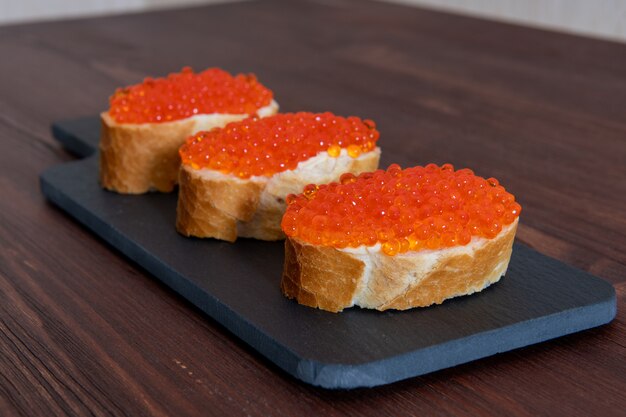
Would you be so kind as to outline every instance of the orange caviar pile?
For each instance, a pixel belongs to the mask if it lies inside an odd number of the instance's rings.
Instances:
[[[340,182],[316,186],[312,184],[305,187],[302,194],[287,196],[288,208],[282,220],[282,228],[287,236],[297,238],[316,245],[330,246],[338,248],[381,245],[384,253],[391,256],[401,253],[426,249],[437,249],[468,244],[473,237],[495,238],[503,227],[512,223],[520,215],[521,207],[495,178],[485,179],[476,175],[469,169],[454,170],[453,165],[445,164],[440,167],[434,164],[401,170],[400,166],[393,164],[386,171],[380,170],[355,176],[348,173],[341,177]]]
[[[307,160],[321,152],[327,152],[332,157],[339,157],[343,147],[349,156],[357,159],[362,153],[371,151],[375,148],[379,135],[372,120],[364,121],[357,117],[340,117],[327,112],[320,114],[301,112],[279,114],[265,118],[251,117],[241,121],[230,123],[223,128],[217,128],[207,132],[200,132],[188,138],[179,151],[183,163],[195,169],[206,168],[237,176],[244,179],[254,176],[270,176],[283,171],[295,169],[299,162]]]
[[[187,66],[179,73],[174,73],[165,78],[146,78],[143,83],[125,88],[119,88],[110,98],[110,114],[116,122],[137,124],[142,123],[160,123],[184,119],[199,114],[253,114],[261,108],[270,104],[274,94],[256,80],[254,75],[231,75],[227,72],[217,68],[212,68],[196,74]]]

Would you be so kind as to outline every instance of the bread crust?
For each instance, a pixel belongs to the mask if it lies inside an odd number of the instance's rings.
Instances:
[[[197,115],[186,119],[162,123],[122,124],[115,122],[108,112],[103,112],[101,116],[100,167],[100,181],[102,186],[109,190],[126,194],[139,194],[154,190],[161,192],[171,192],[177,183],[180,161],[178,150],[187,137],[201,130],[209,130],[216,127],[222,127],[231,122],[244,119],[249,115],[232,114]],[[275,114],[278,110],[278,104],[273,100],[271,104],[259,110],[259,115],[263,117]]]
[[[447,299],[477,292],[498,281],[506,272],[512,251],[512,246],[518,222],[517,218],[514,223],[506,227],[494,239],[474,238],[468,246],[429,251],[409,252],[391,257],[384,254],[379,248],[361,251],[342,250],[331,247],[317,246],[292,238],[285,240],[285,261],[281,284],[281,290],[286,297],[295,299],[301,304],[333,312],[338,312],[355,305],[382,311],[390,309],[403,310],[435,304],[440,304]]]
[[[343,161],[346,165],[332,164],[335,159],[323,154],[316,157],[329,158],[314,165],[311,160],[300,163],[295,170],[282,172],[270,177],[255,177],[246,180],[207,169],[196,170],[186,165],[181,165],[180,169],[176,229],[185,236],[210,237],[234,242],[237,237],[247,237],[272,241],[286,238],[279,225],[286,208],[285,198],[288,194],[301,192],[302,188],[309,183],[321,183],[335,181],[345,172],[358,173],[375,170],[378,166],[381,150],[377,148],[373,151],[363,154],[358,158],[347,157]]]

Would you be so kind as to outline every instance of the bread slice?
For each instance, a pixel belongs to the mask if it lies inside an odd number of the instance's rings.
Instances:
[[[285,261],[281,284],[283,295],[297,300],[301,304],[333,312],[338,312],[353,306],[381,310],[395,309],[401,310],[441,303],[447,299],[480,291],[499,280],[507,271],[518,220],[504,227],[495,238],[473,237],[469,245],[432,250],[409,251],[392,257],[383,253],[380,244],[370,247],[337,249],[333,247],[313,245],[289,236],[285,242]]]
[[[280,172],[270,177],[258,176],[242,179],[236,176],[209,169],[195,169],[185,164],[181,165],[179,180],[179,192],[176,228],[184,236],[210,237],[233,242],[239,237],[247,237],[271,241],[286,238],[279,225],[286,207],[285,199],[288,194],[299,193],[309,183],[336,181],[345,172],[358,173],[372,171],[378,167],[380,155],[380,147],[353,158],[343,149],[338,157],[331,157],[325,151],[298,164],[296,169]]]
[[[169,192],[173,190],[177,182],[180,159],[178,150],[187,137],[200,130],[210,130],[216,127],[222,127],[231,122],[248,118],[248,114],[209,114],[195,115],[185,119],[160,123],[122,124],[115,122],[107,111],[101,114],[102,125],[100,147],[100,181],[102,186],[109,190],[126,194],[139,194],[154,190],[162,192]],[[258,110],[257,115],[261,117],[269,116],[277,113],[278,105],[273,99],[270,104]]]
[[[347,174],[341,177],[340,182],[308,187],[307,192],[291,197],[281,224],[286,234],[284,270],[280,286],[284,295],[297,300],[301,304],[335,312],[354,306],[380,310],[394,309],[401,310],[438,304],[447,299],[480,291],[500,279],[507,270],[521,207],[495,178],[487,179],[477,176],[469,169],[454,170],[452,164],[419,166],[403,169],[394,163],[385,170],[365,173],[355,177]]]

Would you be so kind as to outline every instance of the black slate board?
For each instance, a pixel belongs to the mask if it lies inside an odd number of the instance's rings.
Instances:
[[[174,228],[176,194],[119,195],[102,190],[97,181],[98,162],[96,153],[99,131],[99,121],[97,116],[57,123],[53,127],[54,136],[69,150],[86,159],[54,167],[41,174],[41,188],[46,197],[92,230],[280,367],[302,381],[327,388],[348,388],[376,386],[427,373],[604,324],[612,320],[616,313],[615,290],[607,282],[516,243],[507,275],[498,283],[478,294],[446,301],[443,305],[402,312],[376,312],[355,308],[334,314],[301,306],[283,297],[279,289],[283,258],[283,244],[241,239],[234,244],[213,240],[189,239],[178,235]]]

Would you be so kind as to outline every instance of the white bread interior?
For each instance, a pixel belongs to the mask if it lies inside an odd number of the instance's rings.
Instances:
[[[326,246],[317,246],[289,237],[285,242],[285,262],[281,285],[282,293],[289,298],[294,298],[301,304],[333,312],[338,312],[353,306],[381,310],[393,309],[400,310],[439,304],[447,299],[480,291],[499,280],[506,272],[512,251],[512,246],[518,222],[517,218],[513,223],[507,226],[493,239],[474,237],[468,245],[434,250],[411,251],[388,257],[382,252],[380,244],[370,247],[338,249]]]
[[[179,188],[176,228],[184,236],[210,237],[234,242],[237,237],[249,237],[264,240],[278,240],[286,238],[280,226],[286,206],[285,199],[288,194],[301,192],[305,185],[312,183],[326,183],[338,180],[343,173],[349,172],[356,174],[375,170],[378,166],[380,155],[380,148],[376,148],[355,158],[350,157],[344,148],[336,159],[331,157],[324,151],[305,161],[301,161],[294,170],[284,171],[270,177],[256,176],[244,180],[232,175],[209,169],[194,169],[184,164],[180,167]]]
[[[242,120],[250,115],[244,114],[200,114],[185,119],[161,123],[124,124],[116,123],[107,111],[101,114],[100,167],[100,181],[102,186],[109,190],[126,194],[139,194],[154,190],[162,192],[171,192],[177,182],[180,159],[178,151],[187,137],[199,131],[210,130],[216,127],[222,127],[231,122]],[[270,104],[260,109],[257,113],[261,118],[278,113],[278,105],[273,99]]]

